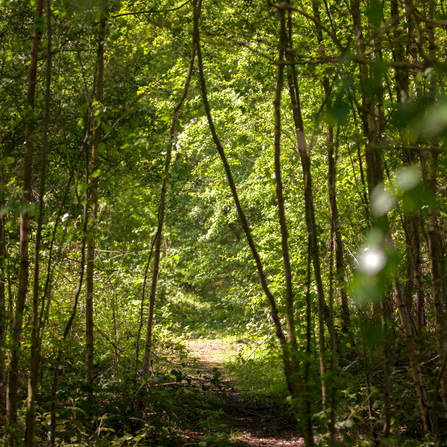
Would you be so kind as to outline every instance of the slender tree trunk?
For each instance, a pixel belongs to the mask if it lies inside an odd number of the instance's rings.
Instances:
[[[208,101],[206,84],[203,71],[203,65],[199,35],[199,29],[198,25],[201,9],[201,0],[195,1],[194,14],[194,30],[196,41],[196,46],[200,81],[204,105],[208,120],[210,130],[217,150],[221,158],[237,210],[238,214],[240,220],[255,261],[263,290],[269,301],[271,308],[273,321],[277,335],[287,359],[289,358],[286,340],[279,318],[275,300],[268,286],[266,277],[259,254],[254,243],[249,224],[241,205],[232,174],[222,145],[217,135],[211,114],[211,109]],[[285,375],[290,379],[290,374]],[[290,372],[290,368],[287,368]]]
[[[447,328],[446,321],[444,292],[442,286],[443,257],[441,249],[442,244],[439,232],[436,199],[438,190],[437,185],[437,172],[438,152],[433,149],[429,152],[428,183],[435,200],[430,205],[429,210],[428,229],[427,233],[428,237],[428,247],[433,295],[433,306],[435,314],[436,327],[439,346],[440,364],[444,364],[444,359],[447,355]],[[432,64],[436,63],[436,43],[433,23],[427,21],[427,29],[429,48],[429,56]],[[444,369],[444,373],[441,377],[441,396],[445,408],[447,411],[447,369]],[[430,83],[430,97],[433,103],[436,99],[436,89],[437,83],[436,76],[432,76]],[[434,20],[436,5],[434,0],[429,0],[429,19]],[[437,145],[436,140],[433,136],[430,141],[430,146],[433,148]]]
[[[160,230],[157,236],[155,245],[154,260],[151,288],[149,304],[149,310],[146,335],[144,356],[143,359],[143,375],[147,376],[149,372],[150,362],[150,357],[152,345],[153,322],[156,293],[156,288],[158,279],[161,247],[162,239],[161,234],[164,216],[164,202],[166,191],[166,187],[163,183],[162,192],[162,197],[163,203],[160,201],[159,216],[159,226]],[[167,163],[167,169],[169,169],[168,161]],[[163,212],[161,209],[163,204]]]
[[[425,326],[425,299],[423,285],[422,258],[421,260],[421,241],[419,229],[420,229],[421,221],[419,214],[417,214],[412,217],[412,221],[414,232],[413,248],[415,271],[416,300],[416,312],[417,326],[419,335],[423,334]]]
[[[292,104],[294,121],[299,153],[301,160],[304,182],[305,215],[306,219],[306,224],[310,242],[309,249],[313,264],[315,281],[317,286],[318,308],[319,340],[319,349],[321,384],[321,391],[322,395],[323,409],[326,409],[327,398],[325,378],[326,371],[325,360],[325,322],[331,331],[331,323],[329,320],[329,310],[325,301],[320,262],[318,244],[318,239],[313,200],[313,195],[312,178],[310,168],[310,161],[307,149],[307,145],[302,117],[297,75],[295,69],[293,53],[286,51],[286,57],[291,64],[290,74],[288,79],[290,100]],[[293,47],[290,34],[287,40],[291,49]],[[331,333],[330,335],[331,341],[335,338]],[[291,26],[289,26],[289,34],[291,31]],[[332,345],[331,349],[336,349]]]
[[[345,334],[349,334],[350,320],[350,316],[347,295],[345,285],[343,250],[340,228],[340,222],[336,196],[336,157],[334,151],[334,130],[332,125],[328,123],[326,137],[328,152],[328,180],[329,198],[331,213],[331,226],[332,230],[331,241],[334,241],[336,264],[336,275],[339,292],[339,297],[342,325],[342,330]],[[318,19],[316,25],[317,37],[320,50],[324,55],[323,36],[323,31],[321,27],[320,2],[317,0],[313,0],[312,4],[314,15]],[[323,80],[323,88],[325,93],[326,101],[330,98],[331,91],[329,79],[326,75]],[[291,28],[288,34],[292,34]]]
[[[90,196],[90,232],[87,242],[87,260],[86,283],[86,385],[90,386],[93,382],[94,358],[94,326],[93,321],[94,299],[94,273],[95,251],[95,228],[97,221],[98,191],[99,179],[97,173],[99,166],[99,154],[98,149],[101,139],[102,126],[103,92],[104,64],[104,50],[106,35],[106,28],[108,16],[108,0],[103,0],[100,13],[99,32],[99,39],[96,62],[94,106],[95,114],[93,121],[93,139],[91,159],[91,175]]]
[[[286,300],[285,298],[287,321],[287,340],[290,345],[292,356],[297,352],[297,344],[295,332],[294,311],[293,306],[294,302],[294,298],[292,282],[292,276],[288,244],[288,232],[286,219],[285,204],[283,190],[281,164],[281,97],[284,80],[284,66],[282,63],[284,60],[284,49],[287,48],[287,36],[285,26],[285,14],[284,10],[279,10],[279,33],[278,60],[279,60],[276,91],[274,105],[275,126],[274,135],[274,158],[275,168],[276,194],[278,202],[278,211],[281,234],[281,239],[282,253],[286,285]]]
[[[82,284],[84,276],[85,256],[86,238],[84,235],[81,245],[81,259],[79,279],[73,302],[72,311],[69,319],[66,324],[60,346],[58,347],[56,359],[53,372],[53,377],[51,399],[51,436],[50,443],[52,447],[55,447],[56,443],[56,438],[57,418],[56,413],[57,395],[60,366],[63,350],[63,346],[70,331],[77,312],[77,309],[80,293],[82,289]],[[86,233],[88,219],[87,204],[84,207],[84,219],[83,232]]]
[[[415,265],[414,261],[415,257],[414,248],[414,230],[412,219],[406,212],[403,218],[403,222],[405,230],[406,248],[406,257],[407,261],[406,270],[406,275],[404,289],[404,298],[410,315],[412,315],[413,305],[413,290],[415,275]]]
[[[369,206],[368,189],[367,183],[365,177],[363,163],[361,150],[361,146],[358,140],[356,140],[357,156],[358,161],[359,165],[360,175],[362,186],[362,190],[363,194],[361,194],[362,200],[363,206],[364,204],[365,219],[368,225],[369,225],[371,219],[370,214]],[[356,113],[354,111],[353,115],[354,125],[357,129],[358,124],[357,123]]]
[[[117,365],[117,367],[120,362],[120,351],[118,347],[120,343],[120,338],[118,318],[119,318],[118,312],[117,301],[115,291],[112,295],[111,302],[112,310],[113,324],[113,328],[115,348],[115,360]]]
[[[383,181],[382,165],[379,151],[377,149],[377,125],[374,112],[372,97],[366,93],[368,83],[370,79],[365,64],[359,63],[360,78],[362,93],[363,121],[366,127],[367,144],[365,150],[368,187],[370,197],[375,187]],[[415,387],[418,397],[420,410],[425,432],[432,432],[433,428],[429,408],[428,400],[414,341],[411,325],[411,321],[398,279],[396,275],[393,279],[394,295],[400,318],[409,357]],[[359,0],[351,0],[351,11],[359,56],[364,56],[365,48],[361,23],[360,4]],[[386,243],[390,249],[394,245],[389,229],[389,224],[387,214],[382,217],[373,219],[373,225],[383,229],[386,235]],[[385,437],[389,433],[390,417],[391,412],[387,411],[384,433]],[[386,354],[384,358],[385,374],[387,370],[388,359]],[[382,313],[386,305],[383,297],[382,297]],[[385,377],[385,381],[390,380]],[[385,383],[386,387],[390,385]]]
[[[433,433],[433,424],[430,413],[428,399],[421,371],[413,336],[410,317],[408,313],[404,299],[403,299],[399,281],[395,278],[394,283],[394,290],[396,302],[399,312],[400,318],[410,360],[410,364],[414,382],[419,401],[419,406],[424,427],[424,431],[428,433]]]
[[[8,421],[12,427],[17,423],[17,402],[18,380],[19,373],[18,368],[22,330],[23,315],[28,285],[29,265],[29,212],[22,212],[20,219],[20,265],[19,282],[15,312],[11,336],[11,342],[7,397]],[[37,71],[37,61],[38,51],[41,34],[41,30],[38,24],[42,17],[43,11],[43,0],[37,0],[36,9],[35,27],[32,42],[27,103],[28,108],[25,126],[25,150],[23,167],[24,171],[23,196],[23,204],[29,204],[31,200],[33,151],[34,147],[33,139],[34,135],[34,112]],[[8,438],[9,447],[13,447],[18,441],[12,433]]]
[[[94,284],[93,278],[94,274],[94,253],[95,247],[94,242],[94,237],[92,233],[93,229],[91,227],[88,241],[87,242],[87,253],[86,286],[86,331],[85,335],[86,345],[86,372],[85,381],[86,385],[91,386],[93,383],[94,357],[94,331],[93,318],[94,306],[93,302]],[[91,212],[91,220],[94,221],[96,217],[96,209],[92,207]],[[94,199],[92,196],[93,203],[95,203]]]
[[[367,397],[368,407],[368,414],[371,419],[373,416],[373,403],[371,398],[372,390],[371,392],[370,373],[368,363],[367,355],[363,336],[362,335],[361,340],[362,354],[364,371],[366,384]],[[362,332],[363,330],[363,317],[360,308],[358,308],[359,327]]]
[[[302,395],[302,408],[301,412],[303,416],[302,421],[304,428],[303,432],[305,437],[305,443],[306,447],[315,445],[313,434],[312,415],[312,409],[311,390],[314,385],[313,380],[311,380],[311,365],[310,361],[312,357],[311,349],[312,341],[312,307],[310,291],[311,283],[311,275],[312,259],[309,251],[308,250],[307,261],[306,288],[306,354],[307,358],[304,364],[304,383]],[[310,245],[309,236],[308,238],[308,246]]]
[[[144,322],[144,310],[145,296],[146,286],[150,264],[154,249],[154,246],[158,236],[159,230],[157,227],[157,231],[151,243],[149,257],[146,265],[143,283],[142,289],[142,293],[140,309],[140,323],[138,328],[136,340],[135,369],[135,378],[138,374],[139,358],[139,352],[140,344],[141,332]]]
[[[81,256],[80,266],[80,270],[77,288],[75,292],[71,314],[65,326],[61,341],[58,347],[57,354],[53,371],[53,378],[51,396],[51,432],[50,443],[52,447],[56,446],[56,434],[57,418],[56,413],[57,395],[60,365],[64,344],[71,329],[74,320],[76,316],[78,303],[83,283],[85,267],[86,237],[88,226],[88,190],[85,193],[85,203],[83,211],[83,221],[82,234],[84,235],[82,239],[80,252]],[[87,185],[89,181],[89,168],[87,146],[90,124],[90,116],[88,115],[85,120],[84,131],[84,136],[81,150],[85,155],[85,181]],[[47,276],[47,283],[49,278]]]
[[[177,121],[178,114],[187,96],[193,73],[195,57],[195,38],[193,35],[192,51],[188,73],[180,100],[176,105],[173,112],[173,117],[169,135],[169,143],[166,155],[164,176],[163,180],[158,213],[158,227],[155,239],[155,244],[154,263],[151,288],[147,329],[143,362],[143,374],[147,375],[149,372],[150,359],[152,343],[153,321],[156,293],[158,278],[163,226],[165,211],[166,197],[172,153],[172,149],[174,145],[175,130]]]
[[[428,247],[430,263],[430,268],[433,296],[433,307],[435,314],[437,336],[439,345],[440,360],[441,365],[447,355],[447,334],[446,317],[443,300],[443,295],[441,275],[441,262],[440,238],[438,226],[437,211],[436,203],[430,206],[430,211],[428,223]],[[437,193],[437,152],[431,151],[429,155],[428,183],[435,197]],[[441,394],[444,406],[447,410],[447,370],[444,368],[444,373],[441,378]]]
[[[383,389],[384,391],[384,405],[385,421],[383,433],[384,438],[389,438],[391,427],[392,406],[391,399],[391,357],[388,343],[384,341],[381,345],[383,363],[384,383]],[[378,74],[374,74],[370,77],[380,86],[375,93],[375,98],[376,104],[375,108],[376,116],[374,119],[376,131],[374,136],[377,139],[373,141],[374,146],[379,142],[385,129],[386,120],[383,107],[383,92],[382,79],[378,82],[372,78]],[[384,294],[380,302],[380,309],[381,327],[384,340],[388,339],[388,335],[390,315],[390,304]],[[379,38],[374,38],[374,50],[376,57],[379,62],[383,62],[383,58]],[[377,154],[375,154],[376,158],[374,162],[378,165],[374,169],[380,169],[381,165],[380,158],[380,153],[376,150]],[[383,181],[382,170],[375,176]],[[367,122],[371,125],[372,121],[371,119]]]
[[[339,300],[341,315],[343,333],[350,334],[350,314],[346,289],[345,276],[345,266],[343,252],[343,246],[340,228],[341,224],[338,209],[336,197],[336,169],[334,147],[334,140],[333,127],[328,125],[327,133],[328,151],[328,184],[331,215],[334,243],[336,267],[336,276],[339,293]]]
[[[365,131],[368,143],[365,148],[366,174],[368,192],[370,197],[375,186],[379,184],[382,179],[381,167],[377,160],[377,154],[375,148],[378,131],[378,127],[374,113],[372,97],[366,94],[369,78],[367,67],[363,63],[359,63],[360,80],[363,111],[361,112],[363,124],[365,122]],[[383,431],[383,437],[388,438],[390,433],[391,419],[390,385],[389,370],[389,352],[386,342],[381,342],[380,349],[383,366],[384,382],[383,386],[384,398],[384,407],[385,419]],[[365,46],[361,21],[360,4],[360,0],[351,0],[351,12],[353,20],[353,26],[356,34],[357,52],[362,57],[365,52]],[[385,334],[387,330],[386,309],[386,298],[382,295],[380,305],[373,305],[376,322],[381,324],[382,332]],[[372,225],[376,222],[372,218]],[[360,151],[359,153],[359,160],[361,160]]]
[[[6,390],[7,385],[6,362],[6,337],[8,325],[6,310],[6,289],[5,285],[7,280],[5,272],[6,266],[5,258],[6,254],[5,231],[5,215],[0,212],[0,425],[5,424],[7,420],[7,409],[6,405],[7,401]],[[2,209],[4,205],[4,192],[5,184],[4,169],[3,164],[0,167],[0,209]],[[1,117],[0,120],[0,152],[1,158],[3,161],[3,145],[1,129]]]
[[[42,238],[43,210],[45,190],[47,159],[48,133],[50,108],[51,84],[51,19],[50,0],[46,0],[47,32],[47,65],[46,86],[45,105],[44,128],[41,155],[42,160],[41,165],[39,195],[39,213],[35,244],[34,263],[34,278],[32,308],[32,319],[31,323],[32,327],[31,344],[30,369],[28,384],[28,395],[26,425],[26,441],[27,447],[33,447],[34,443],[35,398],[36,399],[37,380],[39,363],[39,332],[41,323],[39,309],[39,289],[40,267],[40,247]]]
[[[274,105],[275,127],[274,136],[274,154],[276,189],[276,193],[278,204],[278,212],[281,234],[281,241],[283,262],[286,285],[286,294],[285,299],[287,327],[287,335],[288,349],[291,356],[290,360],[290,364],[294,371],[298,371],[300,367],[297,357],[298,349],[295,327],[294,306],[294,298],[289,250],[288,243],[288,228],[286,218],[285,203],[283,189],[281,163],[281,97],[284,81],[284,52],[288,45],[285,16],[284,10],[278,9],[279,21],[279,34],[278,57],[279,63],[278,68],[276,90]],[[295,379],[298,383],[299,391],[299,395],[295,395],[295,400],[294,404],[299,413],[303,423],[303,432],[306,445],[314,445],[310,412],[311,410],[310,399],[308,391],[308,378],[310,356],[304,361],[305,372],[303,381]],[[310,274],[307,281],[310,282]]]
[[[383,375],[384,375],[383,392],[385,420],[383,431],[384,438],[388,438],[390,434],[391,424],[391,413],[392,409],[391,402],[391,396],[390,363],[391,361],[388,343],[384,340],[380,345],[381,355],[382,353]],[[380,304],[380,322],[383,339],[387,341],[388,329],[388,318],[387,303],[385,297],[382,297]]]
[[[419,214],[412,215],[406,211],[403,221],[404,220],[406,242],[406,248],[407,268],[406,281],[404,289],[404,297],[412,322],[415,314],[416,318],[416,323],[417,333],[421,336],[423,333],[425,325],[425,300],[423,286],[423,279],[421,255],[420,226]],[[414,306],[414,291],[416,294],[416,302]],[[407,150],[405,155],[409,155]]]
[[[421,265],[421,253],[418,216],[413,216],[409,213],[405,213],[404,218],[406,241],[407,263],[407,268],[406,281],[404,289],[404,298],[411,318],[414,314],[413,309],[413,293],[416,283],[416,312],[418,333],[421,334],[424,326],[424,301]],[[404,46],[401,42],[402,30],[400,26],[399,4],[397,0],[390,0],[390,7],[391,17],[394,23],[393,40],[395,42],[392,49],[393,59],[396,62],[405,62],[405,50]],[[406,101],[408,96],[409,80],[408,70],[402,69],[395,69],[395,84],[397,101],[403,105]],[[414,161],[414,155],[407,150],[403,150],[403,159],[406,164],[411,165]],[[402,128],[400,131],[402,139]]]
[[[5,346],[7,329],[6,312],[6,306],[5,283],[6,279],[5,270],[5,236],[4,215],[0,213],[0,426],[6,422],[6,350]],[[0,209],[3,208],[4,202],[3,191],[4,185],[3,166],[0,166]],[[2,144],[0,134],[0,145]]]
[[[222,162],[233,197],[239,217],[255,262],[262,287],[270,305],[272,319],[282,351],[283,357],[283,363],[287,384],[292,395],[296,398],[302,396],[302,385],[298,371],[294,370],[290,362],[290,354],[289,345],[283,331],[279,317],[275,299],[268,286],[266,277],[259,254],[255,245],[247,219],[241,205],[231,170],[222,145],[217,135],[211,113],[211,109],[208,100],[206,84],[204,73],[200,41],[199,26],[199,19],[201,11],[201,0],[194,1],[194,33],[196,45],[200,84],[204,106],[213,140]],[[303,433],[307,447],[314,445],[312,427],[307,424],[303,424]]]

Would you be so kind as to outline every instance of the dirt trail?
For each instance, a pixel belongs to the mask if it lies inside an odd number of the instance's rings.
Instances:
[[[298,436],[295,420],[279,405],[275,402],[258,401],[242,395],[240,391],[234,388],[235,384],[228,372],[223,365],[223,361],[228,354],[237,351],[238,345],[215,340],[195,339],[188,341],[188,349],[205,371],[209,373],[216,367],[222,374],[222,378],[233,386],[231,390],[226,392],[226,396],[218,395],[214,396],[218,404],[225,414],[226,421],[232,433],[238,433],[230,438],[229,445],[236,446],[266,447],[275,446],[304,446],[304,440]]]

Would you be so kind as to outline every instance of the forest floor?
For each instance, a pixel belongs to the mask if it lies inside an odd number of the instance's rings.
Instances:
[[[236,342],[231,342],[220,340],[198,339],[190,339],[187,343],[187,348],[191,356],[203,370],[206,375],[215,377],[217,370],[221,373],[219,379],[224,388],[224,392],[215,389],[208,393],[209,405],[218,410],[217,415],[220,420],[220,424],[209,427],[215,431],[218,426],[218,436],[214,435],[217,444],[212,443],[213,437],[213,430],[201,428],[194,430],[186,430],[183,434],[186,443],[196,442],[203,438],[206,442],[202,445],[221,445],[262,447],[273,446],[303,446],[304,442],[297,431],[296,422],[291,414],[287,412],[287,406],[276,399],[257,398],[253,393],[247,394],[238,385],[237,381],[229,370],[225,366],[225,361],[229,355],[234,355],[241,346]],[[225,438],[219,441],[219,433]]]

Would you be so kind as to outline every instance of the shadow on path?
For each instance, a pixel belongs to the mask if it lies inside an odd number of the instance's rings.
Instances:
[[[215,367],[222,375],[222,380],[230,386],[226,393],[213,392],[210,398],[214,406],[222,410],[222,420],[228,427],[224,430],[231,434],[226,445],[239,446],[265,447],[270,446],[304,446],[303,438],[298,436],[298,432],[294,418],[285,407],[277,402],[264,399],[258,400],[243,395],[236,387],[235,382],[229,373],[223,366],[225,357],[236,354],[240,346],[236,343],[225,342],[218,340],[192,339],[188,341],[187,347],[192,356],[203,369],[206,374],[213,375]],[[190,433],[191,438],[196,438],[204,435],[204,433]],[[215,445],[225,445],[223,442]]]

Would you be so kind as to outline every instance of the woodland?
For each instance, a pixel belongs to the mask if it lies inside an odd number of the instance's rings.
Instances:
[[[279,405],[293,421],[293,430],[305,446],[447,446],[447,281],[446,272],[447,14],[443,0],[248,0],[0,0],[0,444],[6,446],[244,446],[224,420],[215,395],[223,402],[228,391],[218,367],[203,373],[188,349],[192,340],[224,340],[238,345],[238,353],[225,360],[235,382],[252,398]],[[184,436],[198,427],[203,430],[194,438]]]

